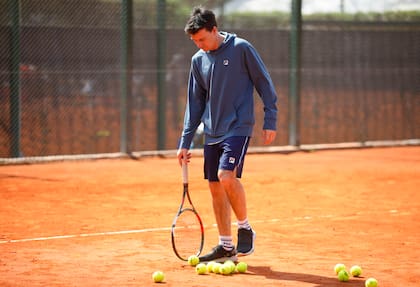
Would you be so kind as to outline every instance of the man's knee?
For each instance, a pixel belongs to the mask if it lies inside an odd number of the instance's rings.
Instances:
[[[224,170],[219,170],[218,172],[218,176],[219,180],[222,184],[223,185],[229,185],[236,179],[235,172],[236,171]]]

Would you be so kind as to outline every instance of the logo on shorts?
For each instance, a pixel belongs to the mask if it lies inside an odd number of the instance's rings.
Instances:
[[[226,66],[230,65],[229,64],[229,60],[228,59],[224,59],[223,61],[223,65]]]
[[[233,157],[229,157],[229,162],[230,164],[234,164],[235,162],[235,158]]]

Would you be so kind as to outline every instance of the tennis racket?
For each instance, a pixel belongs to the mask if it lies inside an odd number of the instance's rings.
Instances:
[[[184,261],[187,261],[189,256],[194,255],[199,256],[203,248],[204,242],[204,230],[201,218],[192,203],[188,188],[188,171],[187,164],[183,162],[182,165],[183,191],[181,203],[177,213],[173,221],[171,231],[172,246],[175,254],[178,258]],[[186,206],[186,201],[188,201],[188,205]]]

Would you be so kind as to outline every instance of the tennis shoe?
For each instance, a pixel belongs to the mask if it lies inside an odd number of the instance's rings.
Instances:
[[[256,233],[251,229],[247,229],[241,228],[239,229],[238,230],[238,241],[237,248],[238,256],[244,256],[252,254],[254,251],[254,242],[256,237]]]
[[[211,252],[205,255],[199,257],[200,263],[204,263],[212,261],[222,263],[228,260],[232,260],[233,262],[237,262],[237,258],[236,256],[237,252],[235,248],[234,248],[230,251],[225,250],[222,245],[217,245],[217,246],[213,248]]]

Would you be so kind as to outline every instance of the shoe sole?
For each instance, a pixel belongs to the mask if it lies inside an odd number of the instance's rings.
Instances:
[[[205,263],[212,262],[223,263],[229,260],[230,260],[236,263],[237,261],[238,263],[238,259],[237,256],[231,256],[229,257],[223,257],[211,260],[205,261],[201,261],[200,259],[200,263]]]
[[[255,247],[254,249],[254,244],[256,237],[256,233],[257,232],[253,231],[253,235],[252,248],[247,252],[246,253],[238,251],[237,253],[237,257],[238,256],[240,257],[250,255],[254,252]]]

